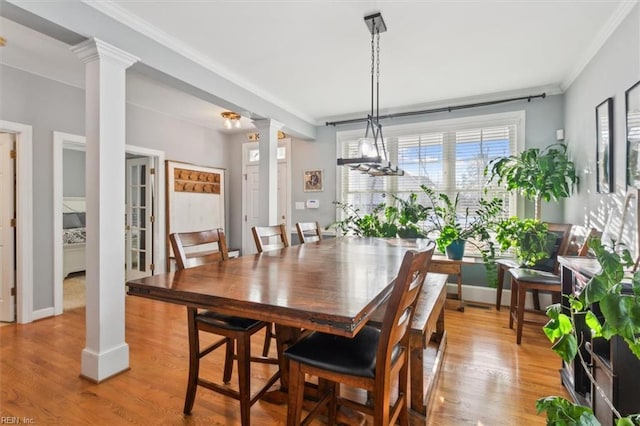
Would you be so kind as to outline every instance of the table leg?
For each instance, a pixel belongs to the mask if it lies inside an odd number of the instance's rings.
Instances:
[[[459,302],[459,304],[458,311],[463,312],[464,312],[464,302],[462,298],[462,276],[461,269],[457,275],[457,295]]]

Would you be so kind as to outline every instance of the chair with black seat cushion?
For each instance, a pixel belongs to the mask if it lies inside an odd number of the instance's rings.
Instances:
[[[317,376],[320,390],[327,391],[320,394],[319,402],[309,413],[302,423],[306,424],[323,406],[328,405],[329,423],[334,425],[339,404],[373,416],[374,425],[408,424],[408,398],[407,394],[409,353],[409,334],[417,299],[427,273],[434,248],[434,243],[421,251],[411,250],[406,252],[387,304],[381,329],[366,325],[355,337],[350,338],[319,332],[312,332],[287,349],[284,354],[290,363],[287,425],[300,425],[304,390],[305,374]],[[373,394],[373,405],[347,399],[339,396],[339,383],[364,389]],[[397,384],[397,393],[392,390],[393,383]],[[398,397],[391,401],[394,394]]]
[[[303,243],[314,242],[322,240],[321,230],[320,226],[318,222],[297,222],[296,227],[297,231],[299,240],[301,244]]]
[[[250,425],[250,406],[272,386],[279,377],[279,372],[275,373],[255,395],[251,397],[250,376],[250,361],[277,364],[277,360],[261,357],[251,357],[250,344],[250,337],[267,326],[268,323],[252,319],[225,315],[210,311],[203,311],[193,307],[187,307],[189,346],[189,375],[184,407],[184,414],[191,414],[198,385],[236,399],[240,401],[241,425]],[[195,232],[173,233],[169,236],[177,264],[178,274],[183,269],[211,263],[222,262],[228,260],[228,252],[224,232],[219,229]],[[234,357],[238,362],[239,391],[235,391],[227,387],[199,377],[200,359],[223,346],[227,347],[222,381],[227,384],[231,379]],[[204,349],[200,349],[200,331],[216,334],[223,337]],[[237,343],[237,350],[234,354],[234,347]]]
[[[279,225],[265,226],[256,226],[252,227],[252,232],[258,253],[266,251],[289,247],[285,224],[277,224]],[[269,354],[271,338],[275,339],[276,336],[271,323],[267,328],[263,351],[262,355],[266,357]]]
[[[558,255],[566,255],[566,249],[569,247],[568,242],[569,234],[572,229],[570,224],[547,223],[547,231],[553,233],[557,236],[555,242],[551,255],[547,259],[543,259],[527,269],[531,269],[557,273],[557,264],[556,259]],[[496,294],[496,310],[500,310],[501,306],[502,294],[505,274],[512,268],[518,268],[522,266],[514,259],[509,258],[496,260],[498,276]],[[539,310],[539,296],[537,292],[534,292],[534,306]]]

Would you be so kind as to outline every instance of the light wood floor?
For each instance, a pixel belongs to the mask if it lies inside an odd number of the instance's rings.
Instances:
[[[30,419],[40,425],[134,424],[141,425],[232,425],[239,424],[238,402],[199,388],[192,416],[183,416],[182,411],[188,364],[188,351],[186,333],[186,313],[183,307],[128,296],[126,303],[126,340],[130,346],[130,370],[98,385],[80,379],[80,355],[85,343],[84,307],[69,311],[60,316],[27,324],[0,327],[0,417],[15,416]],[[545,425],[544,418],[535,414],[535,400],[542,396],[557,394],[566,396],[558,375],[560,361],[551,351],[539,327],[526,325],[521,347],[516,345],[514,332],[508,328],[506,311],[468,307],[463,314],[454,310],[445,311],[449,342],[444,366],[426,425]],[[252,423],[256,425],[284,425],[286,407],[259,401],[251,408]],[[270,366],[253,365],[253,383],[267,376]],[[204,368],[218,378],[222,357],[218,357]],[[261,348],[262,336],[255,338],[254,353]]]

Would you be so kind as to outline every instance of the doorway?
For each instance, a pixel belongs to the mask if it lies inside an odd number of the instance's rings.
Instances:
[[[243,144],[243,169],[244,173],[243,188],[243,240],[242,255],[257,253],[251,230],[252,226],[267,225],[259,223],[259,151],[258,142]],[[286,138],[279,141],[277,154],[278,164],[277,180],[278,192],[278,222],[285,224],[287,230],[291,229],[290,216],[290,206],[291,192],[290,184],[291,180],[290,171],[290,138]]]
[[[126,278],[150,275],[156,270],[164,270],[164,256],[165,236],[155,224],[164,222],[164,192],[161,187],[164,180],[164,152],[126,144],[127,165],[126,194],[127,215],[125,235],[125,266],[127,270]],[[63,154],[66,149],[85,150],[85,137],[54,131],[54,191],[53,195],[54,211],[54,224],[63,224],[64,197],[63,176]],[[54,315],[63,314],[64,306],[65,249],[62,226],[54,226]]]

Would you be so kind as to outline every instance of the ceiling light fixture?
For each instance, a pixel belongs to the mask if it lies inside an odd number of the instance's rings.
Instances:
[[[367,124],[364,137],[358,141],[358,148],[360,157],[344,159],[340,157],[337,161],[337,165],[346,165],[354,169],[373,176],[404,176],[404,171],[392,165],[389,161],[382,131],[382,127],[379,121],[379,97],[380,41],[380,33],[386,32],[387,28],[381,14],[377,12],[364,17],[365,22],[371,34],[371,111],[366,120]],[[374,99],[375,101],[375,117],[374,114]],[[375,94],[374,91],[374,81],[375,83]]]
[[[224,119],[224,127],[227,129],[232,129],[233,127],[237,128],[241,128],[241,123],[240,121],[241,115],[237,113],[229,111],[226,111],[221,113],[221,115]]]

